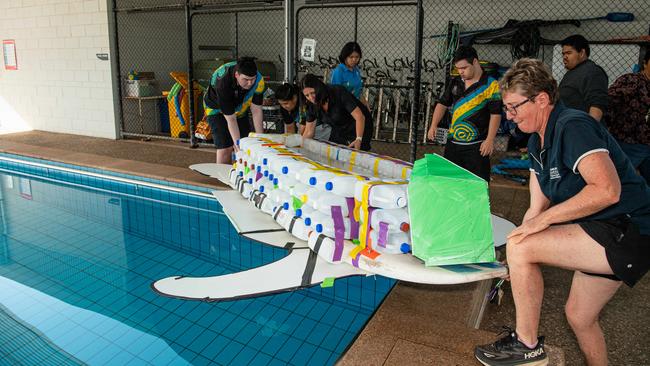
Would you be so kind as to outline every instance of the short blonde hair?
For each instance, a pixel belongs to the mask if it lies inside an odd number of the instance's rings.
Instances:
[[[550,68],[540,60],[529,58],[522,58],[515,62],[505,74],[499,84],[502,94],[510,92],[517,92],[529,98],[536,96],[541,92],[545,92],[549,95],[550,103],[554,105],[559,99],[559,94],[557,81],[553,77]]]

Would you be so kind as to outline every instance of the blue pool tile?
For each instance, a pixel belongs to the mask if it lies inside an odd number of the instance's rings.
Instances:
[[[254,358],[250,361],[248,365],[251,366],[265,366],[269,365],[273,357],[260,352],[259,352],[254,355]]]
[[[300,346],[296,353],[294,354],[292,359],[290,360],[290,364],[299,366],[306,365],[312,363],[312,354],[317,350],[317,347],[308,343],[304,342]]]
[[[289,362],[300,347],[303,342],[292,337],[289,337],[286,342],[282,345],[274,357],[281,360],[285,362]]]
[[[218,334],[213,331],[208,329],[203,332],[200,336],[196,337],[194,342],[193,342],[187,348],[199,354],[216,338],[217,338]]]
[[[216,353],[214,358],[218,359],[218,362],[227,365],[235,364],[231,361],[240,353],[245,346],[240,343],[235,341],[231,341],[231,342],[223,344],[223,346],[220,351],[221,352]],[[222,346],[222,345],[219,341],[215,346],[215,349]],[[208,347],[208,352],[214,351]],[[225,340],[227,338],[221,338],[221,340]],[[216,356],[218,353],[218,358]]]

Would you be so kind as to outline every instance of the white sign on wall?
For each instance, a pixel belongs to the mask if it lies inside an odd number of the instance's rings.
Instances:
[[[307,61],[311,61],[312,63],[315,59],[316,40],[307,38],[304,38],[302,42],[301,53],[301,59]]]

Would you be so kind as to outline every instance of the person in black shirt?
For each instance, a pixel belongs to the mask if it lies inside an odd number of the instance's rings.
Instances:
[[[285,133],[296,133],[296,126],[303,124],[306,116],[306,108],[303,103],[301,106],[299,95],[299,91],[297,86],[293,84],[284,83],[275,90],[275,96],[281,108],[280,109]]]
[[[306,100],[314,106],[314,113],[308,113],[304,136],[311,138],[316,125],[316,119],[332,127],[329,141],[349,147],[366,151],[370,150],[370,144],[372,129],[372,119],[369,110],[343,86],[337,85],[325,85],[316,75],[308,74],[303,79],[301,85],[302,92]]]
[[[567,107],[581,110],[591,115],[595,120],[600,121],[604,113],[607,109],[608,101],[608,77],[603,68],[589,59],[590,53],[590,49],[588,41],[581,35],[572,35],[561,41],[562,49],[563,62],[567,71],[564,75],[559,85],[559,89],[560,99]]]
[[[259,133],[263,133],[263,113],[261,108],[265,86],[264,80],[261,74],[257,71],[257,67],[253,58],[243,57],[236,62],[227,63],[218,68],[213,74],[208,88],[204,97],[204,107],[206,118],[213,132],[214,143],[217,150],[217,163],[230,163],[233,150],[238,151],[237,141],[242,137],[247,137],[251,129],[248,114],[249,108],[252,114],[255,131]]]
[[[607,365],[607,352],[604,334],[599,324],[600,312],[623,283],[632,288],[646,273],[650,265],[650,188],[635,172],[630,161],[605,127],[586,112],[568,108],[560,101],[557,83],[548,67],[540,60],[524,58],[517,61],[500,81],[503,103],[508,119],[514,121],[522,131],[532,134],[528,144],[530,159],[530,206],[524,215],[523,222],[508,235],[507,252],[509,275],[516,312],[516,329],[495,343],[477,347],[474,354],[483,365],[544,365],[548,362],[543,339],[538,334],[544,287],[541,265],[558,267],[573,271],[573,279],[565,308],[567,320],[589,365]]]

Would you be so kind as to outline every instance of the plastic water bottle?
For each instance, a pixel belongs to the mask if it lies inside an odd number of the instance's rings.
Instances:
[[[306,225],[314,227],[317,223],[325,221],[329,217],[331,220],[331,216],[326,215],[316,210],[314,210],[310,212],[303,212],[303,217]]]
[[[313,166],[306,162],[294,159],[292,159],[287,161],[282,164],[280,172],[283,174],[291,176],[293,178],[295,178],[297,173],[302,170],[307,168],[311,168]]]
[[[302,207],[295,210],[295,214],[296,216],[304,219],[308,217],[316,211],[315,209],[307,205],[303,205]]]
[[[392,233],[399,232],[408,232],[410,229],[410,223],[407,208],[397,208],[395,209],[376,209],[371,211],[369,218],[371,227],[375,230],[380,230],[380,223],[385,222],[388,226],[388,232]]]
[[[384,246],[379,244],[379,231],[375,230],[370,230],[369,235],[373,249],[381,253],[392,254],[397,254],[408,253],[411,249],[411,244],[409,235],[403,232],[387,233],[386,236]]]
[[[299,182],[292,178],[287,176],[280,176],[282,177],[278,177],[274,178],[274,183],[278,185],[278,187],[288,193],[290,193],[291,188],[297,184],[301,184]]]
[[[325,235],[332,238],[335,238],[335,228],[333,219],[329,216],[323,216],[325,218],[315,223],[312,221],[311,225],[317,233]],[[343,218],[344,233],[343,234],[344,239],[351,239],[351,226],[349,218]]]
[[[349,216],[349,212],[347,202],[345,198],[339,195],[323,193],[324,194],[320,195],[313,205],[314,208],[323,213],[331,216],[331,207],[336,206],[340,206],[341,210],[342,216],[345,217]]]
[[[296,182],[290,189],[289,193],[293,196],[299,199],[303,203],[307,201],[308,199],[306,194],[309,187],[299,182]]]
[[[284,144],[288,147],[297,147],[302,146],[303,142],[303,137],[299,134],[287,134],[286,136],[285,134],[285,139]]]
[[[407,207],[407,194],[406,192],[407,184],[382,184],[378,185],[370,186],[369,201],[369,205],[372,207],[390,209]],[[363,182],[357,182],[355,185],[355,189],[354,196],[357,201],[362,201],[362,193],[366,184]]]
[[[324,185],[325,190],[343,197],[354,197],[355,191],[355,187],[356,183],[360,181],[356,176],[350,175],[335,175],[327,181]]]

